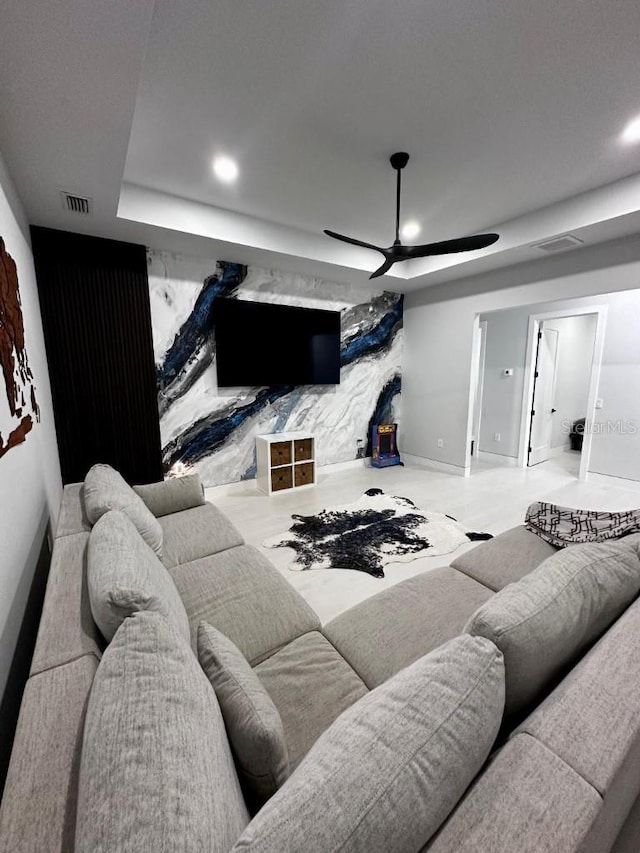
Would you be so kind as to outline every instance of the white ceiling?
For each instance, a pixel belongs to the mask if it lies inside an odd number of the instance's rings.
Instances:
[[[182,0],[115,0],[9,1],[0,36],[0,145],[33,223],[146,242],[150,245],[358,281],[379,264],[378,255],[331,241],[321,233],[324,227],[387,246],[393,241],[394,175],[386,160],[394,150],[408,150],[412,157],[405,173],[403,217],[421,221],[420,243],[498,229],[502,240],[486,251],[395,266],[386,283],[391,289],[409,290],[538,256],[529,244],[571,230],[591,243],[637,231],[640,208],[640,146],[623,147],[617,139],[626,122],[640,113],[640,4],[635,0],[536,0],[428,0],[325,0],[321,3],[301,0]],[[210,164],[215,153],[231,154],[240,163],[241,177],[233,187],[215,181]],[[93,196],[94,213],[83,220],[61,210],[60,188]]]

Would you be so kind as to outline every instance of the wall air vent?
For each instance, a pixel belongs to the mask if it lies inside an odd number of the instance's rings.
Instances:
[[[577,247],[583,245],[584,241],[570,234],[567,234],[549,239],[532,245],[532,247],[547,253],[553,253]]]
[[[85,215],[92,213],[92,200],[93,199],[64,191],[61,191],[62,204],[66,211]]]

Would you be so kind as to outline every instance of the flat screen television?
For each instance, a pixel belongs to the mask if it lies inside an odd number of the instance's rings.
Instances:
[[[212,308],[216,348],[216,362],[218,385],[222,387],[327,384],[340,384],[340,312],[287,306],[218,297],[214,300]]]

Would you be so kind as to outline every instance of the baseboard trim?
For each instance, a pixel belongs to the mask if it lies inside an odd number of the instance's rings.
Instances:
[[[215,501],[215,497],[237,496],[255,494],[259,495],[264,494],[258,491],[256,483],[256,477],[235,482],[217,485],[205,486],[205,496],[207,500]],[[318,476],[325,474],[330,474],[342,470],[371,467],[371,458],[363,458],[328,464],[316,467]]]
[[[588,482],[608,486],[615,486],[635,491],[640,491],[640,481],[629,478],[625,478],[604,474],[598,472],[588,471],[587,476]]]
[[[406,452],[402,452],[401,457],[404,461],[413,465],[430,469],[441,472],[463,477],[469,477],[471,472],[471,468],[459,466],[428,458],[414,455]]]
[[[479,450],[476,456],[471,459],[476,458],[480,461],[486,460],[485,461],[489,462],[498,460],[506,465],[515,466],[517,465],[517,457],[496,453],[489,451]]]
[[[550,458],[554,458],[567,452],[572,452],[570,442],[566,443],[566,444],[551,448],[550,454]]]

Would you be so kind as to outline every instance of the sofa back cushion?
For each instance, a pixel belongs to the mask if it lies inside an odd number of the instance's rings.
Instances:
[[[518,715],[534,704],[593,641],[598,638],[635,598],[640,590],[640,561],[634,546],[621,541],[608,543],[576,545],[557,552],[530,574],[503,589],[481,606],[473,615],[465,627],[466,632],[492,640],[503,653],[505,661],[506,685],[506,716]]]
[[[89,536],[87,562],[87,576],[89,599],[94,620],[107,641],[111,640],[124,619],[138,611],[151,610],[160,612],[175,625],[176,629],[189,641],[190,635],[189,621],[182,601],[170,574],[141,536],[126,515],[117,511],[110,511],[101,517],[94,526]]]
[[[504,676],[502,655],[491,642],[467,636],[458,636],[397,674],[346,710],[318,740],[297,769],[253,820],[232,851],[312,851],[316,853],[332,853],[339,850],[367,853],[415,853],[427,842],[453,808],[486,759],[501,724],[504,699]]]
[[[120,474],[107,464],[95,464],[87,473],[84,483],[83,496],[86,515],[91,525],[95,524],[102,515],[111,510],[118,510],[126,514],[138,530],[142,537],[158,556],[162,557],[162,529],[158,521],[142,500],[125,481]]]
[[[238,770],[248,801],[256,812],[286,780],[289,774],[289,761],[283,726],[278,709],[244,656],[230,640],[206,622],[201,622],[198,631],[198,656],[204,671],[216,692]]]
[[[141,612],[125,620],[104,655],[97,670],[87,708],[80,768],[76,838],[76,853],[125,850],[131,853],[177,849],[186,853],[228,853],[248,822],[248,818],[216,697],[187,642],[160,613]]]

